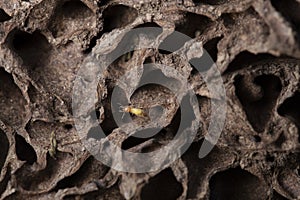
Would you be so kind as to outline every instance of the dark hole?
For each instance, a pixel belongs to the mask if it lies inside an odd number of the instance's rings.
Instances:
[[[0,131],[0,144],[1,148],[0,159],[0,173],[2,168],[3,167],[6,160],[7,154],[8,154],[9,146],[9,142],[7,137],[5,133],[1,130]]]
[[[287,117],[294,121],[299,127],[300,125],[300,107],[298,106],[300,102],[300,93],[298,92],[296,92],[292,97],[288,98],[279,106],[278,110],[278,114],[282,116]]]
[[[274,162],[275,161],[275,157],[269,154],[267,154],[266,157],[266,161],[269,162]]]
[[[80,17],[84,18],[87,13],[90,14],[88,15],[92,14],[92,12],[85,4],[78,0],[75,0],[71,1],[67,1],[67,2],[63,4],[62,8],[61,8],[65,17],[69,18],[73,18],[74,19]]]
[[[132,136],[131,136],[125,140],[122,144],[122,148],[123,150],[127,150],[133,147],[143,143],[144,142],[150,139],[148,138],[140,138]]]
[[[141,24],[135,27],[136,28],[151,27],[157,27],[161,28],[157,23],[153,22],[147,22],[143,24]]]
[[[281,133],[277,140],[276,140],[274,144],[277,146],[275,147],[281,148],[282,144],[286,141],[286,137],[285,137],[284,133]]]
[[[210,24],[211,24],[211,20],[208,18],[204,16],[188,12],[186,13],[185,14],[185,20],[180,22],[176,24],[175,32],[170,35],[160,44],[159,48],[159,52],[162,54],[169,54],[179,49],[189,40],[195,37],[196,31],[200,33],[207,29]]]
[[[151,57],[147,57],[144,62],[143,64],[146,64],[153,63],[153,61]]]
[[[281,13],[285,19],[291,23],[294,29],[296,29],[297,33],[297,38],[299,41],[300,31],[300,11],[299,13],[300,7],[300,3],[295,0],[284,0],[286,1],[278,0],[271,0],[271,2],[275,9]]]
[[[154,177],[149,180],[149,183],[142,188],[141,197],[141,199],[146,200],[154,200],[152,199],[161,200],[172,200],[176,199],[182,194],[183,190],[182,186],[176,179],[171,169],[169,168],[164,170]]]
[[[65,124],[64,127],[65,129],[70,130],[74,127],[73,126],[72,124]]]
[[[137,11],[133,8],[127,6],[121,5],[116,5],[114,6],[108,7],[103,13],[104,22],[103,29],[104,32],[109,32],[113,30],[114,29],[123,27],[129,24],[135,20],[137,16]]]
[[[96,112],[96,115],[97,119],[100,119],[100,114],[101,116],[100,110],[97,109],[95,112]]]
[[[37,160],[37,156],[35,151],[31,145],[27,143],[25,139],[21,136],[17,134],[15,134],[16,146],[16,152],[18,159],[22,161],[26,161],[28,164],[32,165]]]
[[[261,137],[257,135],[255,135],[254,138],[255,142],[261,142]]]
[[[33,68],[40,66],[40,65],[43,66],[50,53],[51,47],[44,35],[43,36],[40,32],[36,31],[32,34],[22,31],[17,30],[12,33],[8,36],[9,41],[10,39],[11,49],[14,51],[21,57],[24,62],[24,64],[29,66]]]
[[[249,66],[250,63],[257,63],[257,62],[265,60],[265,61],[275,59],[276,57],[272,55],[266,53],[254,54],[248,51],[244,51],[240,53],[239,53],[229,65],[227,68],[225,73],[232,72],[243,68],[244,67]]]
[[[180,21],[180,22],[176,24],[176,26],[175,30],[188,36],[191,38],[195,38],[196,31],[197,32],[202,33],[209,28],[209,27],[212,23],[212,21],[207,17],[202,15],[196,14],[189,12],[188,11],[185,15],[184,21]]]
[[[279,78],[273,75],[261,75],[254,79],[253,83],[249,83],[246,81],[251,81],[251,79],[246,80],[246,78],[239,76],[236,77],[234,84],[236,88],[236,94],[244,108],[248,119],[255,131],[259,132],[263,132],[270,118],[272,113],[278,97],[281,91],[282,86]],[[258,86],[262,90],[258,93],[254,88]]]
[[[217,60],[217,55],[218,51],[217,46],[219,42],[222,38],[223,37],[218,37],[214,38],[205,43],[203,47],[204,47],[204,48],[208,53],[214,62],[218,61]]]
[[[10,20],[12,17],[7,14],[4,10],[0,8],[0,22],[2,22]]]
[[[6,173],[3,179],[0,183],[0,197],[1,195],[6,189],[8,183],[11,177],[11,169],[9,165],[6,172]],[[0,169],[2,169],[1,167]]]
[[[300,101],[300,93],[298,92],[297,92],[291,97],[286,99],[279,107],[277,111],[278,111],[278,114],[291,120],[298,128],[299,131],[300,125],[300,109],[299,105]],[[298,139],[300,143],[300,134],[298,138]]]
[[[273,194],[272,200],[289,200],[283,196],[282,195],[278,193],[277,193],[274,189]]]
[[[233,169],[229,169],[223,172],[219,172],[212,177],[209,182],[210,194],[210,200],[233,200],[248,199],[246,200],[253,199],[266,199],[266,189],[257,177],[253,175],[246,171],[239,168],[235,168]]]
[[[56,186],[53,190],[56,191],[67,188],[76,187],[74,186],[80,187],[87,179],[93,175],[96,176],[102,176],[102,174],[104,174],[107,169],[99,162],[92,157],[89,157],[82,165],[78,171],[70,176],[67,177],[59,181]],[[96,178],[101,178],[99,177],[93,177]]]

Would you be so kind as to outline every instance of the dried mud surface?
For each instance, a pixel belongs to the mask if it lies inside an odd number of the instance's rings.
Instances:
[[[300,0],[242,0],[171,0],[159,1],[111,0],[107,1],[77,0],[1,0],[0,5],[0,166],[0,199],[235,199],[300,199],[300,93],[299,89],[300,69]],[[114,122],[110,105],[111,92],[118,79],[134,66],[154,62],[172,66],[183,74],[192,86],[199,102],[201,124],[195,140],[183,156],[166,169],[152,173],[134,174],[114,171],[95,159],[82,145],[75,129],[72,114],[72,87],[78,70],[86,57],[92,54],[96,56],[99,50],[98,46],[106,38],[112,38],[111,43],[117,43],[113,35],[138,27],[153,27],[171,31],[175,30],[190,36],[193,42],[201,42],[216,63],[222,74],[226,90],[228,107],[225,125],[217,144],[209,155],[202,159],[197,156],[210,120],[210,95],[201,77],[189,63],[177,59],[173,54],[156,50],[138,50],[122,57],[109,66],[104,80],[98,84],[99,100],[96,107],[100,124],[107,135],[117,144],[132,151],[152,151],[169,142],[178,128],[180,117],[174,94],[162,87],[151,85],[145,86],[132,93],[128,92],[132,104],[143,107],[160,105],[166,108],[168,114],[160,124],[164,127],[160,133],[148,140],[139,140],[121,133],[122,131]],[[51,146],[51,136],[54,131],[57,144],[55,159],[49,153]],[[94,132],[90,130],[87,137],[96,137]],[[177,49],[184,48],[182,43]],[[137,80],[141,77],[130,77]]]

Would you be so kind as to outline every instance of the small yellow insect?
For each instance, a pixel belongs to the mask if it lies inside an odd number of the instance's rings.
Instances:
[[[130,113],[136,116],[140,117],[144,117],[145,115],[145,113],[143,109],[141,108],[137,108],[130,106],[120,106],[121,110],[121,112],[125,112],[124,113],[122,117],[122,119],[125,113]]]

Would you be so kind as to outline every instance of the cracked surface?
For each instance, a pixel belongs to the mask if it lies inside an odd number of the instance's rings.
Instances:
[[[105,1],[79,0],[35,0],[31,1],[13,0],[1,0],[0,5],[0,144],[0,199],[177,199],[300,199],[300,129],[299,91],[300,51],[299,44],[300,2],[296,0],[267,0],[263,1],[245,0],[214,0],[146,1],[119,0]],[[98,84],[96,110],[97,118],[106,135],[118,146],[133,152],[151,152],[172,141],[179,126],[181,112],[172,91],[156,85],[146,85],[135,91],[130,88],[119,88],[122,93],[128,96],[129,102],[122,102],[145,108],[149,115],[159,118],[158,122],[147,129],[163,128],[157,135],[144,139],[139,139],[132,136],[141,134],[141,130],[133,130],[129,136],[123,133],[129,126],[118,127],[113,117],[114,111],[110,106],[112,92],[118,79],[123,76],[134,85],[140,78],[148,76],[167,76],[173,86],[180,85],[183,78],[162,69],[139,67],[135,76],[125,74],[135,66],[151,63],[165,64],[175,69],[190,84],[197,96],[200,112],[190,121],[199,120],[200,124],[195,140],[182,157],[163,170],[149,173],[133,174],[115,171],[98,161],[84,148],[76,131],[72,114],[72,88],[78,69],[90,54],[96,57],[105,38],[111,38],[109,47],[112,51],[119,45],[135,45],[135,40],[131,38],[125,41],[115,36],[136,27],[161,27],[156,36],[161,35],[160,47],[170,44],[175,30],[192,37],[191,41],[178,41],[173,47],[178,53],[187,51],[185,44],[201,43],[216,63],[222,74],[227,96],[227,114],[224,129],[218,142],[210,154],[201,160],[197,156],[209,125],[211,111],[210,94],[202,78],[193,66],[173,53],[156,49],[134,51],[122,56],[110,65],[103,79]],[[54,130],[57,147],[55,158],[49,154],[51,134]],[[87,137],[97,139],[97,131],[86,129]],[[196,51],[191,51],[188,60],[197,61]],[[147,124],[147,119],[133,118],[134,123]],[[210,67],[209,63],[200,70],[207,71]],[[123,113],[116,113],[120,118]]]

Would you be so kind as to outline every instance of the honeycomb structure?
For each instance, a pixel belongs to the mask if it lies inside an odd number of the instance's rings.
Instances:
[[[0,5],[0,165],[0,199],[16,199],[211,199],[275,199],[300,199],[300,63],[300,0],[137,0],[1,0]],[[180,110],[174,94],[165,88],[155,85],[146,85],[133,92],[124,91],[133,105],[144,107],[148,105],[166,105],[167,115],[158,124],[164,128],[156,135],[142,140],[125,134],[115,122],[110,104],[112,92],[117,80],[135,66],[154,62],[170,66],[179,71],[193,88],[198,100],[200,125],[195,139],[187,151],[167,168],[151,173],[133,173],[119,172],[99,162],[83,146],[75,128],[72,110],[72,97],[73,83],[80,67],[87,57],[97,55],[103,42],[110,41],[112,50],[123,41],[114,36],[139,27],[158,27],[163,38],[152,42],[168,43],[172,38],[172,31],[180,32],[192,38],[186,43],[201,43],[216,64],[222,76],[226,93],[227,110],[224,128],[216,145],[206,157],[199,159],[198,153],[207,131],[211,117],[211,96],[202,78],[192,64],[181,60],[172,53],[155,49],[133,51],[119,58],[109,66],[103,80],[98,86],[98,99],[96,111],[100,126],[111,140],[126,150],[148,152],[158,149],[172,140],[180,123]],[[142,69],[129,80],[137,80],[146,74],[171,77],[175,84],[180,83],[180,79],[159,69],[150,71]],[[51,136],[54,131],[57,144],[55,156],[49,154]],[[86,130],[88,138],[97,138],[97,132],[92,129]],[[176,44],[176,50],[185,52],[185,42]],[[203,71],[210,70],[208,65]]]

